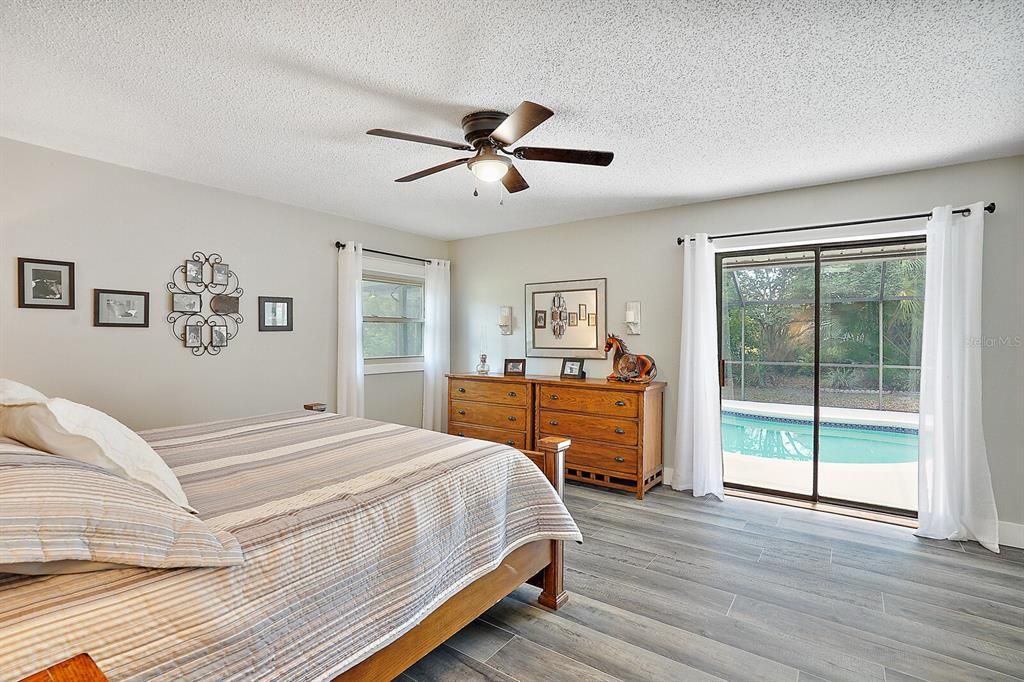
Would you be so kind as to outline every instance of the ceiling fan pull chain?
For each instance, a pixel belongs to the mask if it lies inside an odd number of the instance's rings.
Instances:
[[[474,190],[473,195],[474,197],[478,197],[479,195],[478,190],[476,186],[474,186]]]
[[[503,207],[504,203],[504,187],[499,183],[498,189],[499,195],[499,200],[498,205]]]

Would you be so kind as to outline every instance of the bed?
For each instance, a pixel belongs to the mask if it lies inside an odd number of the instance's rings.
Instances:
[[[150,431],[141,434],[173,469],[201,518],[213,529],[230,531],[243,547],[245,563],[229,568],[152,569],[128,568],[73,575],[38,577],[0,575],[0,678],[19,679],[82,653],[88,654],[110,680],[163,679],[286,679],[291,680],[390,679],[527,579],[542,587],[541,602],[554,609],[566,598],[561,583],[561,542],[583,539],[559,497],[566,441],[546,440],[540,452],[522,453],[504,445],[326,413],[299,412]],[[22,446],[0,440],[0,455]]]

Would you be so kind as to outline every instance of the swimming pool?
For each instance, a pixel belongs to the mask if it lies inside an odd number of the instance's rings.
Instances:
[[[722,429],[723,451],[762,458],[810,462],[813,458],[813,423],[807,420],[755,415],[722,410]],[[819,460],[823,463],[864,464],[888,464],[916,462],[918,457],[918,434],[916,429],[896,426],[882,426],[821,422]]]

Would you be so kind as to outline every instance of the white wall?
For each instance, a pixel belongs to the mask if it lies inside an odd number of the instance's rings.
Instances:
[[[21,380],[46,393],[93,405],[138,429],[294,409],[311,400],[334,404],[336,361],[336,240],[354,239],[374,248],[424,257],[447,257],[445,242],[180,181],[0,138],[0,375]],[[237,273],[244,291],[240,309],[245,318],[237,338],[218,357],[193,357],[171,334],[165,318],[171,307],[165,285],[173,269],[195,250],[219,252]],[[17,309],[16,272],[17,256],[76,262],[77,306],[74,311]],[[422,376],[413,374],[367,376],[367,417],[409,423],[421,410]],[[150,291],[152,296],[149,329],[93,328],[92,291],[94,287]],[[263,294],[294,297],[294,332],[258,333],[257,297]]]
[[[680,326],[681,251],[674,238],[685,233],[720,233],[925,211],[942,204],[962,205],[980,200],[997,202],[997,213],[986,216],[983,332],[993,346],[984,348],[984,398],[986,438],[1001,519],[1021,524],[1024,520],[1024,328],[1024,156],[625,215],[452,242],[449,246],[453,267],[453,370],[471,370],[482,348],[490,353],[490,365],[500,370],[503,357],[524,357],[524,283],[607,276],[609,331],[624,335],[624,302],[632,299],[642,301],[642,335],[624,337],[632,351],[653,354],[660,370],[659,378],[668,381],[666,432],[667,453],[674,441]],[[500,337],[496,323],[500,304],[515,306],[515,335]],[[527,371],[540,374],[558,373],[560,360],[530,358]],[[609,361],[588,360],[587,365],[591,377],[609,372]]]

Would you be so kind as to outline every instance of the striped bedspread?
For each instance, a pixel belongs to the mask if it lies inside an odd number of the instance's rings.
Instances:
[[[330,679],[402,635],[457,591],[491,570],[513,549],[537,539],[580,540],[578,529],[544,476],[524,455],[505,446],[368,420],[302,412],[142,432],[175,471],[193,505],[212,529],[230,531],[242,545],[246,562],[236,567],[164,570],[129,568],[86,574],[44,577],[0,576],[0,680],[16,679],[81,652],[89,652],[111,680],[317,680]]]

